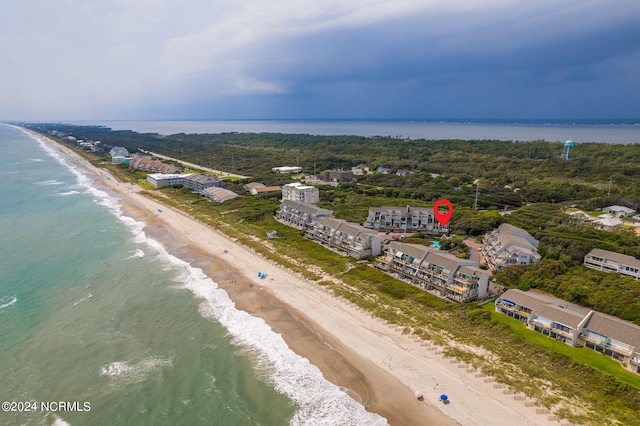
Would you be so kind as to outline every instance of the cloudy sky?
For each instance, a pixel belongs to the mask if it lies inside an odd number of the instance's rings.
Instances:
[[[0,0],[0,120],[231,119],[387,118],[391,119],[486,118],[638,118],[640,114],[640,0],[592,1],[588,0],[266,0]]]

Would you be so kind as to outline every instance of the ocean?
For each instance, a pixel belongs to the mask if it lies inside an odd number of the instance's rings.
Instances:
[[[164,134],[189,133],[224,133],[228,132],[251,133],[271,133],[329,135],[353,135],[370,137],[379,136],[406,139],[443,140],[449,139],[478,140],[530,141],[543,140],[554,142],[563,142],[570,140],[578,143],[587,142],[612,143],[619,144],[640,143],[640,119],[636,120],[522,120],[518,121],[504,120],[446,121],[358,120],[247,120],[139,121],[94,121],[72,122],[70,124],[103,125],[113,129]]]
[[[261,320],[235,308],[224,291],[198,269],[169,254],[161,244],[144,233],[144,224],[124,215],[116,198],[68,159],[36,137],[14,127],[0,124],[0,391],[0,425],[383,425],[387,421],[369,412],[324,378],[317,368],[296,354]]]

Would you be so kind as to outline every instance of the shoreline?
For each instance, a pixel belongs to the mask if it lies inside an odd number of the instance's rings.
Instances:
[[[518,398],[492,381],[453,359],[446,359],[438,348],[403,333],[395,327],[384,323],[345,300],[332,295],[316,284],[308,281],[250,251],[217,231],[172,208],[138,194],[141,188],[136,185],[120,183],[107,171],[95,167],[74,151],[40,134],[35,134],[89,172],[97,185],[108,188],[119,201],[126,214],[146,224],[143,231],[160,242],[172,254],[199,268],[229,294],[237,308],[264,319],[273,330],[281,335],[293,351],[306,358],[320,369],[327,380],[349,390],[348,394],[361,403],[370,411],[385,417],[391,425],[435,424],[440,425],[528,424],[532,425],[559,424],[556,419],[538,411],[529,399]],[[450,396],[451,404],[440,404],[437,398],[442,392]],[[414,391],[423,392],[426,401],[420,402],[415,398]],[[266,272],[268,278],[260,280],[254,276],[256,271]]]

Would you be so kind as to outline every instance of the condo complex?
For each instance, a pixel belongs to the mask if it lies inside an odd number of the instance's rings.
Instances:
[[[626,368],[635,373],[640,373],[640,327],[630,322],[576,305],[557,298],[533,291],[526,292],[516,289],[509,289],[495,300],[496,311],[524,322],[528,328],[575,347],[587,347],[621,362]]]

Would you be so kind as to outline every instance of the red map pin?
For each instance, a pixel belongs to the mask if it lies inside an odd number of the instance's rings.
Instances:
[[[441,227],[445,227],[448,224],[453,213],[453,205],[449,200],[445,199],[438,199],[434,204],[434,215]],[[440,212],[438,208],[442,205],[446,206],[448,210],[445,212]]]

